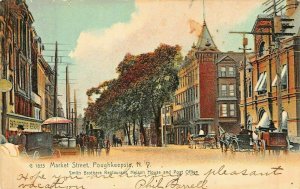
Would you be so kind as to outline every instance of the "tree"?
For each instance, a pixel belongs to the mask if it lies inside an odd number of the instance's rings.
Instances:
[[[95,103],[90,103],[85,113],[89,119],[96,120],[99,125],[102,125],[102,127],[118,129],[123,128],[126,132],[130,140],[130,129],[130,123],[138,123],[145,140],[147,138],[144,127],[144,123],[154,120],[158,142],[157,146],[161,146],[161,137],[159,129],[161,124],[161,109],[164,103],[171,101],[178,84],[178,78],[177,74],[178,70],[177,66],[182,60],[179,46],[171,46],[162,44],[153,52],[146,53],[135,56],[127,53],[122,61],[121,61],[116,70],[119,75],[117,79],[104,82],[97,87],[92,88],[87,91],[87,95],[100,94],[100,96]]]

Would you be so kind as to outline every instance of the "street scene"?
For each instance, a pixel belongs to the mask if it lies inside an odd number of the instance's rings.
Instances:
[[[257,188],[262,183],[276,181],[269,187],[300,188],[300,183],[295,179],[300,173],[295,167],[299,164],[300,140],[300,2],[296,0],[251,0],[247,1],[229,0],[172,0],[168,1],[130,0],[0,0],[0,174],[0,189],[21,188],[94,188],[98,185],[94,178],[105,178],[105,188],[221,188],[242,187],[241,183],[223,179],[224,174],[234,180],[245,179],[250,188]],[[86,171],[96,171],[107,162],[121,162],[122,166],[112,170],[84,175]],[[64,175],[65,180],[59,184],[60,178],[52,183],[45,183],[48,177],[57,178],[56,170]],[[10,165],[14,178],[3,180]],[[125,175],[129,186],[124,185],[115,179]],[[69,178],[77,185],[65,185]],[[249,179],[245,176],[254,176],[257,180]],[[196,182],[193,176],[198,176],[200,180]],[[149,172],[150,163],[154,168]],[[265,181],[261,175],[268,176]],[[137,181],[140,176],[146,178]],[[91,177],[91,184],[86,180]],[[85,180],[83,184],[77,180]]]

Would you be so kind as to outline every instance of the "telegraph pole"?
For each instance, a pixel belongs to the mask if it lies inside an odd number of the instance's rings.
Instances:
[[[58,68],[58,55],[57,48],[58,44],[57,46],[57,42],[56,40],[55,47],[55,65],[54,67],[55,71],[54,69],[55,73],[55,77],[54,92],[54,105],[53,114],[55,118],[57,115],[57,87],[58,89],[57,84]]]
[[[231,32],[229,33],[242,34],[243,36],[243,48],[238,48],[242,50],[243,50],[243,85],[244,85],[243,89],[244,111],[244,125],[245,129],[248,129],[247,122],[248,117],[247,114],[247,85],[246,76],[247,66],[246,62],[247,62],[246,52],[247,50],[251,50],[250,48],[246,48],[248,44],[248,39],[244,36],[247,34],[249,34],[249,32]]]
[[[76,94],[76,90],[74,90],[74,118],[75,132],[75,136],[77,136],[77,103]]]

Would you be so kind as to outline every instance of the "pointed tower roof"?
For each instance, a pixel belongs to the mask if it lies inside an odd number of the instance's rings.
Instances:
[[[201,51],[219,51],[213,40],[211,35],[209,31],[205,21],[204,22],[202,28],[201,34],[199,36],[197,44],[196,43],[196,48],[197,48]]]

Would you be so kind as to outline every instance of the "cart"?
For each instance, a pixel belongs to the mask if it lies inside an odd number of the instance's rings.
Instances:
[[[48,157],[60,157],[61,155],[59,150],[53,148],[53,141],[52,136],[50,133],[46,132],[39,132],[37,133],[31,133],[26,135],[26,144],[23,150],[20,154],[35,159],[43,158]]]
[[[264,153],[267,150],[271,151],[271,150],[277,154],[279,154],[281,150],[285,151],[286,153],[288,150],[288,146],[287,133],[279,132],[262,132],[261,135],[261,149]]]
[[[230,145],[230,150],[233,152],[240,151],[238,152],[251,151],[256,151],[255,145],[253,140],[252,135],[248,134],[238,134],[240,135],[236,135],[232,136],[231,142]]]
[[[193,149],[193,145],[196,150],[197,146],[199,147],[197,148],[204,148],[204,149],[208,147],[212,148],[210,149],[217,148],[218,148],[217,140],[216,138],[216,134],[214,133],[209,133],[206,135],[202,135],[194,137],[193,136],[191,142],[190,140],[190,145]]]

